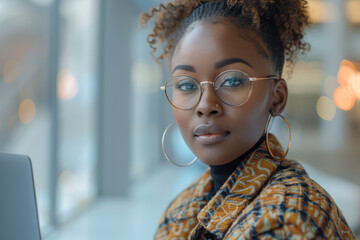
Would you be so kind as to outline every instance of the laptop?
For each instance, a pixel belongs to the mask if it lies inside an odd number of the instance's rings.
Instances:
[[[4,153],[0,152],[0,240],[37,240],[41,239],[37,209],[37,207],[31,161],[28,156],[19,155]]]

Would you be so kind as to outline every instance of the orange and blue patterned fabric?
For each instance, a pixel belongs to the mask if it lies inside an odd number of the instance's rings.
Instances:
[[[355,239],[353,234],[342,214],[328,193],[309,177],[301,165],[293,160],[286,160],[279,161],[272,158],[267,150],[265,142],[264,142],[244,159],[216,194],[212,197],[211,192],[213,184],[209,169],[180,194],[176,198],[168,207],[162,216],[155,236],[155,240],[218,239],[227,239],[231,240],[238,239]],[[269,143],[276,158],[280,158],[283,153],[281,146],[274,136],[270,134]]]

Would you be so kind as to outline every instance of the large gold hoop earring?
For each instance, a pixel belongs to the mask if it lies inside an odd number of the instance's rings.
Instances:
[[[276,115],[279,116],[284,120],[287,125],[289,134],[289,139],[287,148],[284,154],[281,158],[276,158],[274,154],[272,152],[269,143],[269,128],[271,124],[274,117],[272,116],[270,116],[270,117],[267,124],[266,131],[266,144],[268,151],[273,159],[280,161],[284,159],[288,153],[290,148],[291,138],[291,131],[290,126],[288,121],[285,117],[281,115]]]
[[[177,123],[175,122],[173,123],[171,123],[164,131],[162,137],[162,147],[163,153],[166,159],[172,164],[179,167],[186,167],[190,166],[196,162],[197,158],[196,156],[192,161],[188,163],[183,165],[181,164],[175,163],[177,162],[172,161],[166,152],[165,147],[165,137],[169,129]]]

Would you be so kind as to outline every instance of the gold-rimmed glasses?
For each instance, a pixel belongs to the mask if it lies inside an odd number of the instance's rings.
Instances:
[[[227,70],[218,75],[213,82],[207,81],[198,82],[196,79],[189,76],[183,75],[174,76],[168,80],[165,86],[161,86],[161,90],[165,91],[166,97],[172,106],[181,110],[189,110],[195,107],[200,101],[204,90],[203,85],[206,84],[211,84],[217,97],[225,104],[236,107],[241,106],[247,102],[251,95],[254,81],[279,79],[275,76],[270,76],[262,78],[252,77],[241,71],[237,70]]]

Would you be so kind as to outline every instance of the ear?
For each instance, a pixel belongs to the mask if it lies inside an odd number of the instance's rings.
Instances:
[[[288,89],[286,81],[283,79],[277,79],[279,80],[275,80],[273,87],[272,99],[270,109],[270,113],[273,117],[274,116],[281,114],[285,108],[287,103],[288,93]]]

